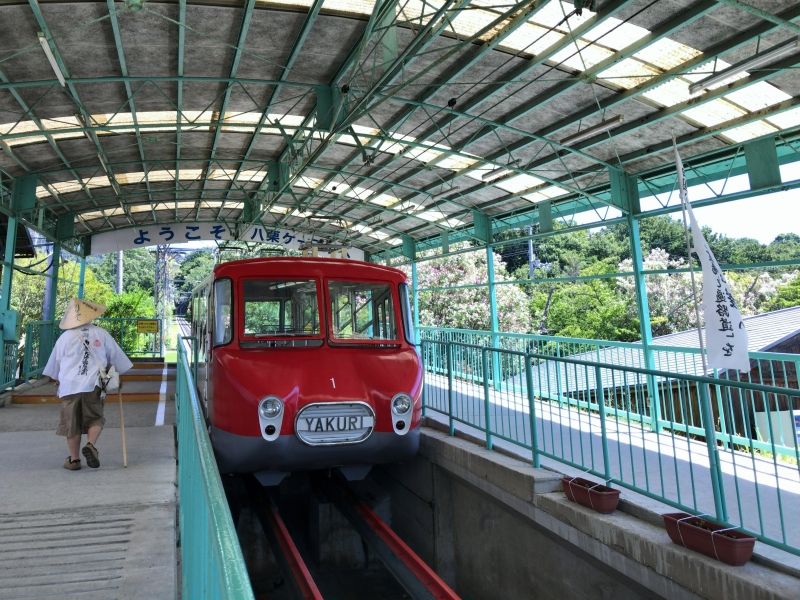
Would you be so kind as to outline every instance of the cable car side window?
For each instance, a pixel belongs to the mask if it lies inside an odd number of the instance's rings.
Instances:
[[[229,343],[232,338],[232,304],[231,279],[222,279],[214,282],[214,318],[213,343],[215,346]]]
[[[316,282],[311,280],[246,279],[243,284],[244,337],[258,337],[321,336]]]
[[[337,281],[328,281],[328,287],[331,306],[332,328],[332,337],[341,340],[397,340],[397,331],[392,289],[389,283]]]
[[[412,314],[411,305],[409,297],[409,288],[408,284],[403,283],[399,285],[399,293],[403,324],[406,340],[411,344],[416,345],[416,336]]]

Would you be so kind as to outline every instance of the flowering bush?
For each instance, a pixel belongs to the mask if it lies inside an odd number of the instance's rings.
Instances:
[[[420,324],[424,326],[486,330],[491,330],[488,285],[488,274],[486,249],[472,251],[419,263],[417,270],[419,287]],[[531,325],[531,317],[527,308],[528,298],[517,284],[496,284],[496,295],[499,330],[506,332],[529,332]],[[504,264],[498,254],[493,254],[496,283],[507,281],[509,277]]]

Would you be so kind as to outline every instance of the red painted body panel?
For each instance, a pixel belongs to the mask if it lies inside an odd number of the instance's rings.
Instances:
[[[383,349],[335,347],[324,346],[317,348],[219,349],[213,357],[212,380],[215,394],[211,419],[215,426],[238,435],[260,436],[257,409],[258,402],[267,395],[275,395],[284,400],[286,413],[281,430],[282,435],[293,434],[294,419],[298,410],[309,403],[337,401],[363,401],[372,406],[376,416],[375,431],[392,431],[389,403],[394,395],[400,392],[406,392],[416,401],[412,426],[417,427],[421,416],[421,392],[422,378],[418,356],[412,348],[398,349]]]

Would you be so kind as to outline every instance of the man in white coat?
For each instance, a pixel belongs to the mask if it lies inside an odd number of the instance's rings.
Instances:
[[[80,470],[81,462],[79,453],[82,433],[87,435],[87,442],[81,451],[89,467],[96,468],[100,466],[99,453],[95,445],[105,423],[104,412],[104,392],[101,388],[100,371],[113,366],[120,375],[128,371],[133,364],[109,333],[91,322],[106,311],[106,306],[72,297],[60,324],[60,328],[64,331],[59,338],[42,373],[57,382],[57,393],[62,402],[60,421],[55,434],[66,437],[69,454],[63,465],[67,470]]]

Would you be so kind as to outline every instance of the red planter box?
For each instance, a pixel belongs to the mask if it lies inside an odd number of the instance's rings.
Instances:
[[[566,476],[561,479],[563,490],[568,499],[591,508],[600,513],[610,513],[614,511],[618,504],[620,491],[589,480],[578,477],[568,477]]]
[[[728,564],[737,566],[745,564],[751,558],[756,539],[734,528],[729,528],[724,525],[682,512],[662,514],[668,534],[673,542],[717,559]]]

